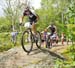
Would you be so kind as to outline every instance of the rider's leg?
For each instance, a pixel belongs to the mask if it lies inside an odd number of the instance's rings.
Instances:
[[[35,36],[36,34],[36,25],[33,21],[32,26],[32,31]]]

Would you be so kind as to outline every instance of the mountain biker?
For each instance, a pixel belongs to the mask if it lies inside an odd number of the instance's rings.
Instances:
[[[49,25],[46,29],[49,29],[50,31],[50,33],[47,38],[46,43],[46,47],[49,48],[50,48],[51,45],[52,47],[52,42],[56,41],[57,35],[56,30],[56,26],[53,24]],[[51,44],[50,45],[50,43],[51,43]]]
[[[51,33],[50,36],[51,36],[56,33],[56,26],[53,24],[49,25],[47,28],[48,30],[49,28]]]
[[[29,19],[30,25],[33,25],[31,27],[33,34],[36,34],[36,23],[38,20],[38,15],[33,12],[28,8],[30,7],[28,7],[24,10],[23,15],[21,18],[21,23],[20,23],[21,25],[23,21],[25,16],[27,16]]]

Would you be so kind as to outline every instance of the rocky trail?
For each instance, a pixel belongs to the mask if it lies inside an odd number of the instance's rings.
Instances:
[[[33,50],[28,56],[26,52],[25,53],[21,47],[15,47],[9,50],[2,53],[0,53],[0,68],[54,68],[54,62],[56,58],[58,58],[64,60],[66,59],[61,55],[61,53],[62,51],[67,48],[67,46],[63,46],[59,45],[61,46],[55,46],[50,49],[44,48],[39,49],[35,47],[34,49],[33,47]]]

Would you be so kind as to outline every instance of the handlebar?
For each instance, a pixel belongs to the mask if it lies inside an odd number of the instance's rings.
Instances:
[[[19,23],[20,26],[24,26],[24,23]]]

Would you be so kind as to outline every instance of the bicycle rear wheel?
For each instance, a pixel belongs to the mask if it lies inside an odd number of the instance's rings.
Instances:
[[[41,48],[41,36],[39,31],[37,31],[36,39],[35,42],[37,47],[40,48]]]
[[[52,47],[52,43],[50,38],[50,34],[46,39],[46,48],[51,48]]]
[[[32,51],[33,45],[32,39],[32,35],[31,31],[24,31],[22,35],[21,43],[22,47],[25,52],[30,53]]]

